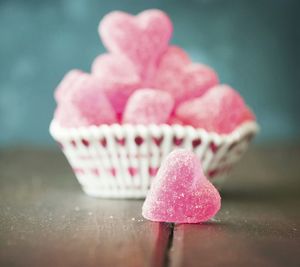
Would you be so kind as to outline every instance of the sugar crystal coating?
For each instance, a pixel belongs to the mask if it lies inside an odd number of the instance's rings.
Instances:
[[[139,69],[139,71],[145,82],[144,87],[147,83],[147,79],[153,73],[155,66],[157,60],[166,49],[172,34],[172,23],[167,15],[159,10],[151,9],[140,13],[136,16],[133,16],[127,13],[119,11],[115,11],[108,14],[101,20],[99,27],[99,33],[102,39],[104,45],[110,52],[127,55],[129,59],[133,61]]]
[[[166,92],[154,89],[139,89],[133,93],[133,94],[129,99],[124,112],[123,119],[123,123],[138,124],[159,124],[166,123],[173,109],[174,101],[171,95]]]
[[[153,181],[149,192],[143,206],[142,215],[146,218],[153,221],[180,223],[194,223],[205,222],[214,216],[220,208],[221,204],[221,198],[216,188],[208,181],[203,172],[199,159],[190,151],[179,149],[170,153],[162,164],[157,175]]]
[[[65,75],[62,80],[59,84],[55,90],[54,97],[57,103],[61,102],[61,101],[66,98],[64,97],[68,94],[69,90],[73,86],[75,82],[78,82],[78,77],[79,77],[84,73],[80,70],[74,69],[65,74]]]
[[[92,65],[92,74],[97,78],[102,89],[108,98],[118,115],[122,113],[129,97],[136,89],[140,88],[141,84],[141,80],[139,75],[134,64],[123,55],[115,54],[104,54],[97,57],[94,61]]]
[[[248,121],[252,121],[256,120],[256,118],[254,114],[251,109],[247,106],[246,106],[241,117],[240,123],[242,123]]]
[[[254,116],[246,106],[241,96],[232,88],[226,85],[219,85],[210,89],[206,94],[199,98],[192,99],[181,104],[175,111],[176,115],[183,123],[191,125],[196,128],[202,128],[208,131],[223,134],[232,132],[238,125],[247,120],[253,120]]]
[[[86,118],[83,117],[78,110],[79,109],[74,108],[74,106],[66,102],[58,104],[56,109],[54,113],[54,117],[57,122],[62,126],[67,128],[76,127],[88,126],[89,124]]]
[[[105,123],[110,124],[116,122],[116,114],[109,101],[103,92],[97,79],[88,74],[81,72],[73,72],[71,82],[62,81],[57,90],[58,107],[55,113],[55,118],[63,127],[75,127],[91,125],[97,125]],[[71,79],[68,74],[64,79]]]
[[[176,105],[186,100],[203,95],[208,89],[218,84],[218,77],[215,71],[206,65],[200,64],[192,63],[188,56],[181,48],[174,46],[170,46],[160,60],[154,79],[154,87],[169,92],[175,98]]]
[[[179,120],[176,116],[172,115],[171,114],[170,118],[169,118],[167,123],[170,125],[177,125],[175,124],[179,125],[183,125],[183,122]]]

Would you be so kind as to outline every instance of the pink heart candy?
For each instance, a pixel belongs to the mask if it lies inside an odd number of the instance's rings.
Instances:
[[[156,73],[154,80],[154,87],[169,92],[174,98],[177,105],[182,102],[192,98],[198,97],[202,95],[210,88],[219,83],[216,72],[207,66],[202,64],[192,63],[187,54],[180,48],[172,45],[161,58]]]
[[[116,122],[116,115],[114,110],[101,88],[101,85],[97,79],[86,73],[78,71],[72,71],[65,76],[66,81],[61,82],[56,92],[56,97],[58,100],[58,108],[55,114],[55,117],[62,126],[67,127],[75,127],[91,125],[110,124]]]
[[[254,114],[251,109],[247,106],[246,106],[241,117],[241,119],[239,123],[240,124],[247,121],[255,121],[256,119],[256,118]]]
[[[144,87],[147,83],[147,79],[152,75],[156,62],[158,59],[166,49],[172,34],[172,23],[167,15],[163,11],[152,9],[154,10],[147,10],[138,14],[137,16],[133,16],[127,13],[119,11],[111,12],[104,17],[100,23],[99,28],[99,33],[102,39],[104,46],[111,52],[124,54],[138,66],[140,74],[145,82]]]
[[[217,190],[207,179],[203,173],[199,159],[190,151],[179,149],[170,153],[162,164],[157,175],[153,181],[149,192],[143,206],[142,215],[147,219],[154,221],[180,223],[194,223],[205,222],[214,216],[220,208],[221,204],[221,199]]]
[[[174,101],[171,95],[166,92],[154,89],[140,89],[135,91],[128,101],[123,115],[123,123],[136,124],[161,124],[166,123],[173,109]]]
[[[182,121],[179,120],[176,116],[172,115],[171,114],[170,118],[169,118],[167,123],[170,125],[183,125]]]
[[[78,110],[74,108],[71,104],[69,104],[66,102],[62,103],[59,103],[57,107],[54,114],[55,121],[56,121],[63,127],[68,128],[77,127],[88,126],[89,124],[87,120],[82,116],[80,114]]]
[[[55,90],[54,97],[57,103],[63,102],[65,98],[69,91],[69,89],[73,87],[74,83],[78,81],[78,76],[79,78],[82,73],[84,73],[80,70],[75,69],[70,71],[66,74],[65,75],[62,80],[59,84]]]
[[[241,96],[232,88],[226,85],[218,85],[211,89],[201,97],[190,100],[183,103],[177,108],[175,112],[177,117],[186,124],[188,124],[196,128],[202,128],[208,131],[223,134],[230,133],[239,125],[244,121],[253,120],[256,118],[254,116],[245,104]]]
[[[123,111],[127,101],[129,97],[136,89],[140,88],[141,84],[140,76],[135,67],[133,63],[124,56],[117,54],[104,54],[97,57],[94,61],[92,65],[92,74],[97,78],[102,89],[105,93],[118,115],[121,115]]]

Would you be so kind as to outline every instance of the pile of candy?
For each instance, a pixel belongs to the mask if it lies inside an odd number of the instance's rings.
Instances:
[[[105,16],[99,24],[99,33],[103,42],[109,52],[99,56],[93,62],[90,74],[77,70],[73,70],[67,73],[54,94],[58,105],[55,114],[55,120],[63,127],[77,127],[94,125],[120,123],[135,124],[173,124],[190,125],[196,128],[200,128],[219,133],[229,133],[243,122],[256,119],[244,102],[241,96],[233,89],[226,85],[220,85],[216,72],[208,66],[192,62],[185,51],[181,48],[169,45],[172,32],[172,23],[166,14],[158,10],[147,10],[135,16],[122,12],[112,12]]]

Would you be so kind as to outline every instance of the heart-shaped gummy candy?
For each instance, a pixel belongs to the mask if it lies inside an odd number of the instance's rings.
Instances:
[[[141,82],[139,74],[136,69],[134,65],[129,59],[122,55],[114,54],[107,53],[99,56],[95,59],[92,65],[92,74],[97,78],[100,85],[102,89],[108,98],[118,115],[122,114],[129,96],[137,89],[140,88]]]
[[[201,97],[190,100],[183,103],[177,108],[175,112],[177,117],[184,123],[192,126],[196,128],[202,128],[208,131],[223,134],[231,133],[237,126],[246,121],[255,120],[255,117],[251,111],[246,105],[243,99],[237,91],[226,85],[219,85],[212,88]]]
[[[58,103],[58,107],[55,113],[55,118],[63,127],[75,127],[92,125],[109,124],[116,122],[116,114],[111,104],[102,90],[101,85],[95,77],[81,71],[73,70],[68,73],[56,89],[55,96]]]
[[[218,84],[218,78],[216,72],[208,66],[201,64],[192,63],[188,56],[181,48],[174,46],[170,46],[161,58],[155,75],[153,87],[158,89],[167,91],[174,97],[176,105],[184,101],[192,98],[199,97],[205,93],[210,88]]]
[[[106,48],[111,52],[125,55],[136,64],[144,81],[146,81],[153,72],[158,59],[166,49],[172,34],[172,23],[167,15],[163,11],[152,9],[154,10],[147,10],[138,14],[136,17],[124,12],[115,11],[108,14],[101,20],[99,27],[99,33]]]
[[[163,163],[157,175],[153,181],[150,190],[144,203],[142,213],[145,218],[154,221],[180,223],[197,223],[207,221],[217,213],[221,205],[221,199],[217,190],[207,179],[203,173],[200,162],[196,155],[189,151],[180,149],[170,153]]]
[[[166,123],[173,109],[174,105],[174,101],[172,97],[169,93],[162,91],[154,89],[139,89],[132,94],[128,100],[123,116],[123,123],[134,124],[161,124]]]

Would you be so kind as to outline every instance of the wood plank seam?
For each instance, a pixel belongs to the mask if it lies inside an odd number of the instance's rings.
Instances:
[[[168,241],[165,252],[164,259],[164,267],[169,267],[170,265],[170,251],[172,248],[173,244],[174,230],[175,226],[174,223],[167,223],[167,224],[169,231]]]

